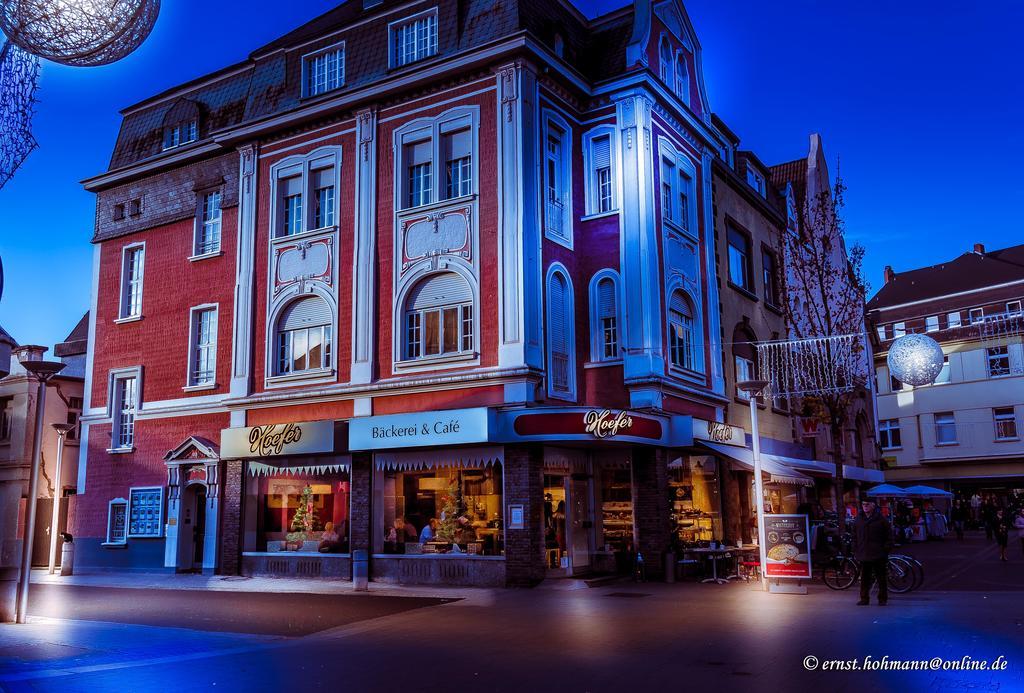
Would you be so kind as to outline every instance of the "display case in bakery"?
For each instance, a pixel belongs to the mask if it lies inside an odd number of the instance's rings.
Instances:
[[[670,518],[673,524],[675,539],[682,544],[697,544],[723,539],[723,526],[721,508],[721,487],[717,461],[713,456],[685,456],[672,461],[669,465]]]
[[[629,468],[623,469],[606,469],[602,471],[601,498],[601,544],[604,551],[616,553],[632,551],[634,536],[634,520],[631,475]]]

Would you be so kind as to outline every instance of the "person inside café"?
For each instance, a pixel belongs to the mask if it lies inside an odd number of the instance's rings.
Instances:
[[[335,530],[333,522],[326,522],[318,544],[318,551],[321,553],[340,553],[342,548],[339,535]]]
[[[438,518],[431,518],[424,526],[420,533],[419,538],[419,543],[425,543],[435,539],[439,524]]]

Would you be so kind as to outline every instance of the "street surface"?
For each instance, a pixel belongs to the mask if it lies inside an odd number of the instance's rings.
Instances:
[[[349,583],[318,583],[311,593],[246,591],[275,581],[215,578],[217,591],[196,590],[194,576],[106,577],[105,582],[135,587],[102,587],[104,576],[75,576],[76,585],[33,585],[29,625],[0,627],[0,687],[9,691],[287,690],[414,691],[645,691],[649,690],[786,691],[1024,691],[1024,561],[1019,544],[1011,546],[1011,562],[999,563],[994,546],[975,534],[961,544],[952,539],[908,547],[926,565],[927,583],[921,591],[891,597],[889,607],[858,607],[856,588],[840,593],[812,584],[808,595],[765,594],[748,585],[617,583],[589,590],[572,581],[549,582],[535,590],[486,590],[371,586],[371,595],[353,595]],[[862,660],[869,655],[876,660],[1007,660],[1004,671],[824,671],[826,660]],[[298,581],[277,581],[270,589],[303,589]],[[818,658],[812,672],[804,667],[806,657]]]

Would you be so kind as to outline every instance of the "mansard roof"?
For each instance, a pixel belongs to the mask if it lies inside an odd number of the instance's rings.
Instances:
[[[345,83],[339,94],[378,82],[395,71],[388,66],[388,23],[422,10],[400,0],[386,0],[364,11],[363,0],[349,0],[252,52],[246,60],[167,90],[122,111],[123,121],[108,170],[112,171],[162,155],[167,115],[184,101],[194,105],[202,115],[198,142],[174,149],[201,148],[209,134],[291,111],[303,105],[300,93],[302,55],[344,41],[346,50]],[[589,21],[567,0],[437,0],[440,57],[488,45],[513,36],[527,36],[553,51],[556,34],[562,39],[565,63],[591,82],[599,82],[627,70],[627,48],[636,32],[633,4]]]

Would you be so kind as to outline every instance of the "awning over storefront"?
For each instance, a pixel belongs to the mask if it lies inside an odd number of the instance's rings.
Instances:
[[[405,451],[397,452],[388,451],[376,452],[374,456],[376,468],[384,470],[408,470],[445,468],[466,469],[479,468],[490,465],[503,463],[503,446],[480,446],[474,447],[433,450]]]
[[[779,461],[774,456],[761,453],[761,470],[768,475],[771,482],[777,483],[808,486],[814,486],[813,479]],[[699,444],[730,460],[737,465],[748,471],[753,471],[754,467],[753,454],[751,449],[700,441]]]
[[[843,472],[844,478],[857,481],[862,481],[872,483],[881,483],[885,481],[885,475],[881,470],[871,469],[847,465],[843,465]]]
[[[269,463],[250,460],[248,464],[249,473],[254,476],[299,475],[316,475],[347,472],[351,469],[351,455],[330,457],[329,461],[323,458],[310,458],[289,460],[281,459]]]
[[[769,457],[786,465],[807,474],[811,476],[833,478],[836,474],[836,467],[834,463],[817,460],[811,460],[772,454]]]

